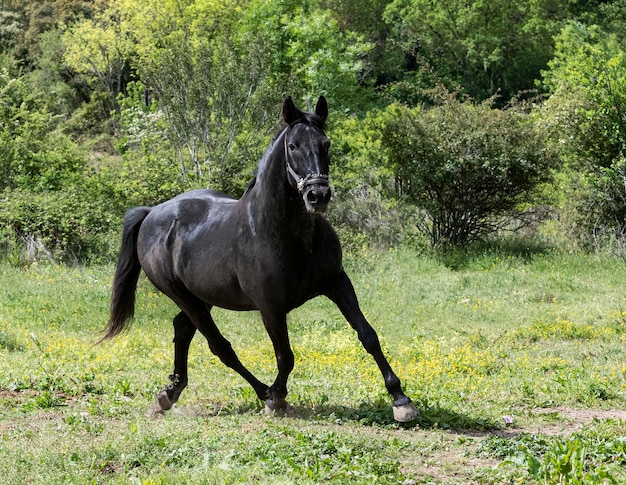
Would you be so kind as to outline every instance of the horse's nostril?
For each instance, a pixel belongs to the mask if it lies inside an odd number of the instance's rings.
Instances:
[[[331,197],[331,193],[329,187],[321,187],[317,188],[313,188],[309,190],[306,194],[306,198],[309,203],[313,204],[324,203],[328,203]]]

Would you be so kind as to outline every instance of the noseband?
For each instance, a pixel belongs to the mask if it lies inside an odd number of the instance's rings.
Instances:
[[[284,134],[284,149],[287,172],[292,178],[296,184],[298,192],[302,195],[307,187],[311,185],[319,184],[328,186],[329,179],[329,175],[320,173],[316,174],[312,173],[302,177],[294,170],[289,161],[287,141],[287,133]],[[287,129],[290,130],[291,126]]]

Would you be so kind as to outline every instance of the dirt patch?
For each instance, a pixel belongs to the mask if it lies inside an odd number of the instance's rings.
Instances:
[[[37,395],[37,392],[33,390],[15,391],[3,388],[0,388],[0,400],[10,400],[19,402],[31,397]]]
[[[514,438],[524,433],[536,435],[541,434],[545,436],[562,436],[567,437],[584,426],[591,424],[595,420],[620,420],[626,422],[626,410],[618,409],[577,409],[566,406],[545,408],[536,408],[531,410],[531,415],[542,422],[538,424],[523,425],[517,420],[513,426],[497,430],[486,431],[470,430],[452,430],[440,435],[437,449],[423,454],[422,459],[418,462],[403,462],[403,468],[411,476],[430,476],[438,483],[470,483],[474,473],[481,469],[493,469],[501,460],[493,458],[477,456],[475,452],[480,442],[484,439],[494,435],[506,438]],[[431,431],[416,431],[436,434]]]
[[[534,434],[541,433],[549,436],[564,435],[568,435],[576,431],[582,426],[586,425],[592,422],[596,419],[601,420],[613,419],[626,421],[626,410],[616,409],[610,409],[606,410],[598,409],[576,409],[566,406],[558,406],[560,407],[541,408],[537,408],[532,411],[534,415],[553,416],[556,422],[553,424],[549,423],[527,428],[520,431]]]
[[[16,391],[4,388],[0,388],[0,401],[10,401],[15,404],[19,405],[24,403],[30,399],[32,399],[42,395],[48,391],[39,391],[31,389],[25,389]],[[55,402],[50,404],[50,408],[61,404],[66,405],[70,405],[75,403],[79,397],[73,396],[61,391],[57,391],[55,392],[49,392],[51,399]]]
[[[430,477],[438,483],[472,483],[472,477],[475,471],[482,469],[490,469],[496,466],[499,462],[499,460],[487,458],[480,458],[468,453],[468,448],[452,447],[451,449],[445,450],[439,450],[431,455],[424,456],[418,461],[401,461],[401,470],[409,477],[419,477],[420,481],[416,482],[410,479],[406,483],[427,483],[421,481],[426,477]]]

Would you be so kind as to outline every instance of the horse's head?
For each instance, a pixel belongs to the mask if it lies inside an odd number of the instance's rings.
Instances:
[[[331,191],[329,185],[329,150],[330,142],[324,132],[325,122],[329,111],[325,97],[321,96],[318,101],[314,113],[305,113],[297,109],[290,97],[285,100],[283,106],[283,119],[289,125],[284,135],[284,146],[286,162],[287,178],[292,186],[302,197],[307,211],[311,213],[324,213],[331,198]]]

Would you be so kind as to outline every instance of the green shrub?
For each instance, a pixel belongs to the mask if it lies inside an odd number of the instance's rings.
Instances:
[[[116,217],[111,209],[111,201],[107,201],[103,198],[89,199],[83,187],[71,186],[63,190],[41,193],[34,193],[20,189],[8,190],[2,193],[0,208],[0,225],[4,228],[0,241],[5,257],[9,257],[14,263],[30,262],[44,259],[74,262],[85,262],[96,261],[111,253],[111,242],[109,238],[112,228],[120,223],[122,215]]]
[[[549,181],[557,160],[534,121],[520,106],[512,106],[507,109],[492,109],[490,101],[475,105],[471,100],[457,101],[455,94],[440,89],[435,106],[410,108],[395,103],[386,109],[381,141],[386,163],[394,175],[396,193],[399,198],[409,200],[425,212],[418,228],[430,238],[433,245],[451,244],[463,246],[508,227],[523,216],[522,207],[532,202],[533,191],[539,184]]]

